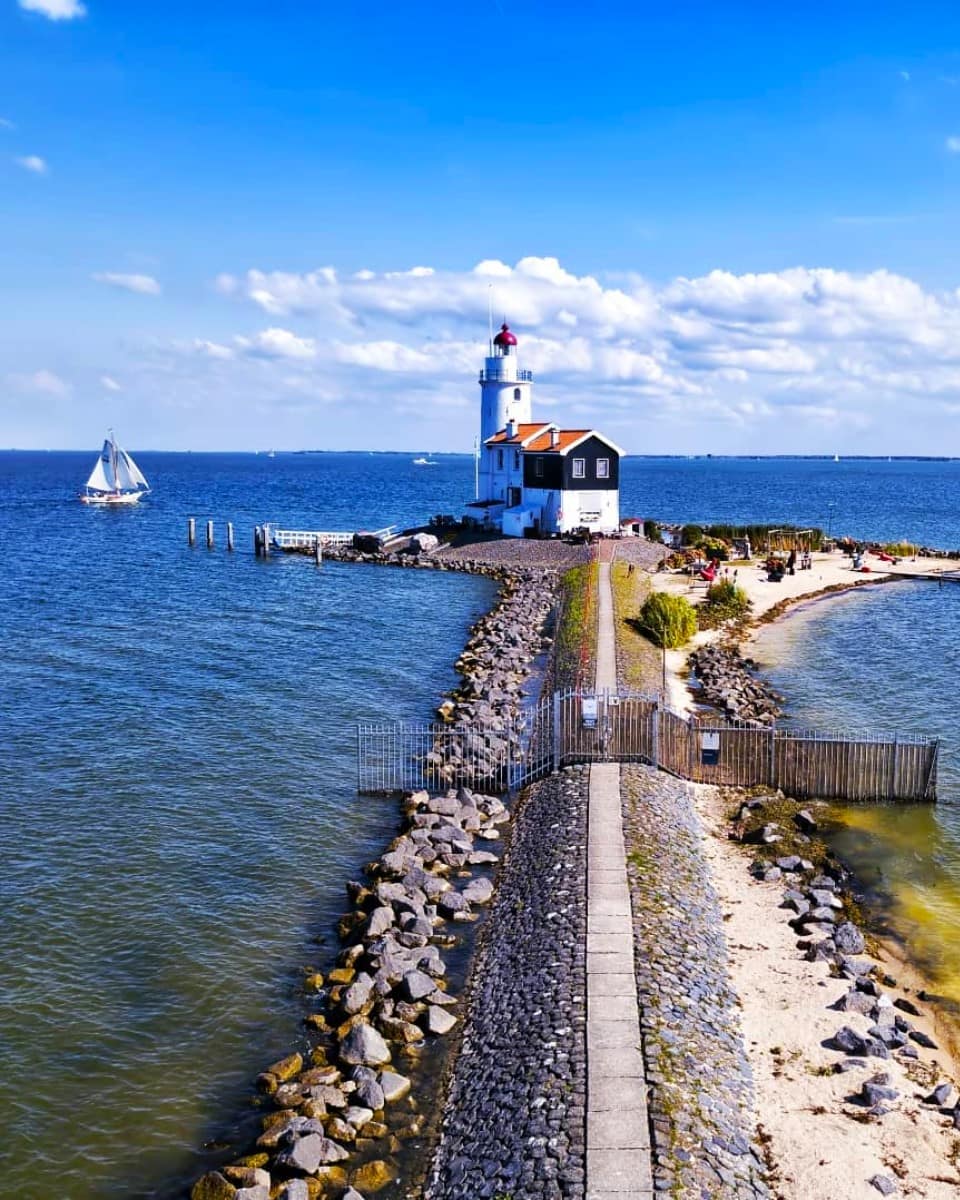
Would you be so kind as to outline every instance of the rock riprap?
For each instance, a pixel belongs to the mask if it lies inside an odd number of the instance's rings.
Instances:
[[[779,703],[781,699],[766,683],[755,675],[756,665],[752,660],[743,658],[739,649],[712,644],[696,650],[689,656],[689,664],[699,684],[697,699],[718,709],[730,717],[759,726],[770,726],[782,713]]]
[[[246,1200],[277,1195],[293,1200],[340,1193],[353,1183],[361,1196],[384,1187],[397,1176],[391,1157],[400,1139],[421,1133],[424,1123],[410,1083],[420,1052],[433,1040],[450,1033],[459,1024],[458,1001],[448,993],[443,949],[455,942],[448,925],[473,921],[495,893],[490,879],[481,874],[497,861],[482,839],[510,819],[501,799],[462,788],[433,796],[424,791],[407,795],[403,801],[404,829],[367,869],[367,878],[346,885],[352,908],[339,921],[343,947],[326,977],[310,972],[307,989],[309,1045],[269,1066],[255,1081],[270,1110],[262,1117],[262,1131],[251,1154],[202,1177],[192,1189],[192,1200]]]
[[[721,912],[702,849],[703,833],[686,784],[644,766],[623,766],[621,777],[624,825],[634,922],[635,959],[652,1137],[654,1181],[657,1194],[728,1200],[768,1196],[761,1151],[754,1138],[753,1081],[741,1034],[737,997],[730,984]]]
[[[530,787],[515,819],[510,848],[502,866],[492,916],[483,929],[469,984],[463,1039],[446,1102],[440,1140],[427,1189],[428,1200],[461,1200],[484,1197],[547,1197],[553,1200],[583,1200],[585,1188],[585,1017],[586,869],[588,768],[571,768]]]

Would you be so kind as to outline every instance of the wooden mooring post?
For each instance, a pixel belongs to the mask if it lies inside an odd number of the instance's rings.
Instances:
[[[227,522],[226,527],[226,547],[229,552],[234,552],[234,526],[232,522]]]
[[[206,524],[206,544],[208,549],[213,549],[215,544],[214,539],[214,523],[212,520],[208,520]]]
[[[315,561],[318,566],[322,565],[323,559],[323,554],[322,543],[318,537],[315,544]]]
[[[196,522],[194,517],[189,517],[187,523],[187,530],[188,546],[194,548],[196,536]]]

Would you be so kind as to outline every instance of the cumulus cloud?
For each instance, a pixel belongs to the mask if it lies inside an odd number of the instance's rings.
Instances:
[[[78,0],[19,0],[19,6],[23,10],[40,14],[54,21],[69,20],[85,16],[87,12],[85,5]]]
[[[316,357],[316,344],[313,339],[300,337],[288,330],[272,326],[250,337],[239,336],[234,339],[240,349],[249,354],[270,359],[289,359],[310,360]]]
[[[161,291],[161,287],[157,280],[150,275],[107,272],[101,272],[91,275],[94,281],[142,295],[158,295]]]
[[[8,130],[14,130],[16,127],[14,123],[10,120],[6,118],[0,117],[0,128]]]
[[[512,265],[492,258],[460,271],[418,266],[381,272],[320,267],[301,273],[258,269],[218,277],[216,288],[236,303],[283,317],[282,323],[220,343],[196,342],[193,349],[209,357],[257,358],[272,380],[295,378],[306,392],[320,385],[334,394],[363,396],[400,414],[453,413],[468,437],[475,374],[486,352],[488,306],[506,315],[518,336],[520,363],[536,373],[536,414],[603,425],[609,419],[648,431],[653,425],[691,429],[729,427],[730,438],[763,435],[772,450],[805,432],[814,440],[818,430],[889,430],[889,446],[896,446],[904,403],[915,412],[943,413],[960,399],[960,291],[927,291],[911,278],[884,270],[856,274],[827,267],[738,274],[720,269],[655,284],[637,274],[576,274],[552,257],[527,256]]]
[[[103,388],[112,392],[118,392],[122,390],[121,385],[114,379],[111,376],[105,375],[100,376],[100,383]]]
[[[52,371],[45,369],[41,369],[34,372],[25,374],[15,374],[8,377],[9,383],[18,391],[37,394],[44,394],[59,397],[66,397],[72,390],[71,385]]]
[[[28,155],[15,158],[15,160],[18,165],[29,172],[36,174],[43,175],[47,174],[49,169],[47,163],[42,157],[35,155]]]

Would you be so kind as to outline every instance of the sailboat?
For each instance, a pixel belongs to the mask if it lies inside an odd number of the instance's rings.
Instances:
[[[105,505],[127,505],[137,503],[143,494],[150,490],[148,482],[130,455],[119,446],[110,430],[99,457],[80,497],[82,503]]]

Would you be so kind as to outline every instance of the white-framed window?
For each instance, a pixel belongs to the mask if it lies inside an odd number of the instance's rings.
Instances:
[[[542,478],[544,475],[544,460],[542,456],[537,456],[534,460],[534,473],[535,477]]]
[[[609,479],[609,458],[603,457],[596,460],[596,477],[599,479]]]
[[[497,468],[502,469],[504,465],[504,453],[502,449],[498,449],[497,454]]]
[[[572,461],[572,474],[574,479],[584,479],[586,475],[585,466],[587,461],[583,458],[574,458]]]

